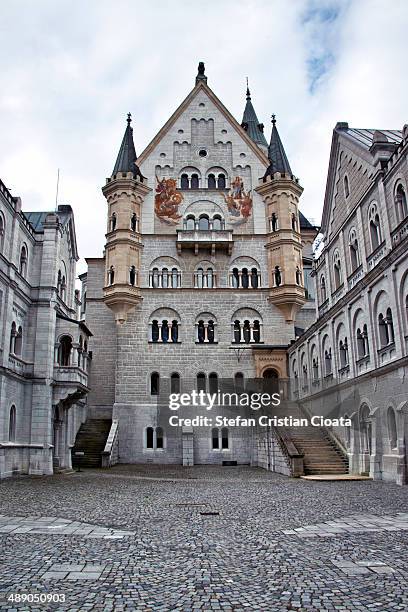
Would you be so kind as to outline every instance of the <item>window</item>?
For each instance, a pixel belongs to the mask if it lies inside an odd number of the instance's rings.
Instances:
[[[345,338],[344,341],[340,340],[339,344],[340,364],[340,368],[343,368],[347,366],[349,362],[348,359],[348,349],[347,338]]]
[[[261,340],[261,328],[259,320],[252,320],[247,319],[243,320],[235,320],[232,325],[233,329],[233,343],[259,343]]]
[[[350,194],[349,181],[348,177],[346,174],[343,179],[344,193],[345,198],[348,198]]]
[[[332,357],[331,348],[330,348],[326,350],[325,351],[325,376],[328,376],[332,374]]]
[[[369,213],[369,225],[371,242],[371,246],[373,251],[378,248],[382,241],[381,234],[380,220],[378,212],[376,203],[374,202],[370,204]]]
[[[163,441],[164,443],[163,434],[163,430],[161,427],[157,427],[156,430],[156,449],[163,449],[164,446]]]
[[[160,376],[158,372],[152,372],[150,378],[150,394],[155,396],[159,395],[160,381]]]
[[[221,173],[218,177],[218,188],[219,190],[226,189],[226,179],[225,175]]]
[[[110,226],[110,231],[114,231],[116,229],[117,221],[116,213],[113,213],[111,217]]]
[[[208,231],[209,229],[209,219],[207,216],[203,215],[199,217],[198,229],[202,231]]]
[[[305,290],[305,297],[310,300],[314,300],[315,296],[314,286],[314,282],[312,276],[312,269],[310,266],[306,264],[303,269],[303,279]]]
[[[390,444],[391,449],[396,449],[398,443],[397,428],[395,410],[389,406],[387,415],[388,427],[388,433]]]
[[[244,267],[241,269],[235,267],[229,272],[230,286],[234,288],[241,288],[246,289],[253,288],[255,289],[259,287],[261,283],[261,277],[259,269],[255,267],[250,268]]]
[[[0,253],[4,252],[3,251],[5,235],[5,223],[4,218],[2,214],[0,214]]]
[[[251,287],[254,288],[258,288],[259,284],[259,276],[260,276],[258,271],[256,268],[252,268],[251,271]]]
[[[71,366],[72,339],[69,335],[65,335],[60,338],[59,343],[57,354],[57,363],[61,366]]]
[[[301,272],[299,267],[297,265],[295,275],[296,284],[300,286],[302,286],[301,278],[302,278]]]
[[[244,389],[244,377],[243,373],[239,372],[237,372],[234,377],[235,387],[235,391],[238,393],[242,392]]]
[[[151,450],[162,450],[164,447],[164,435],[162,427],[147,427],[145,431],[145,448]]]
[[[148,427],[146,430],[146,448],[151,449],[155,448],[154,447],[154,431],[152,427]]]
[[[115,267],[111,266],[108,271],[107,280],[108,286],[112,286],[114,284],[115,278],[115,273],[114,268]]]
[[[358,360],[368,356],[369,352],[368,333],[366,324],[364,324],[362,330],[358,327],[356,336],[357,344],[357,352]]]
[[[16,324],[17,323],[13,322],[11,327],[10,338],[10,345],[9,350],[10,354],[14,355],[15,353],[15,341],[17,334],[17,329]]]
[[[177,373],[172,373],[171,376],[171,393],[180,393],[180,375]]]
[[[131,230],[135,232],[138,231],[138,219],[136,213],[132,213],[134,214],[131,217]]]
[[[180,186],[182,190],[186,190],[189,189],[189,179],[187,174],[182,174],[181,177]]]
[[[136,282],[136,270],[135,266],[131,266],[129,273],[129,282],[131,286],[135,286]]]
[[[396,190],[395,200],[397,211],[398,218],[401,220],[405,219],[408,215],[408,207],[406,194],[403,187],[400,183]]]
[[[215,343],[215,324],[213,320],[206,321],[201,318],[196,324],[196,343]]]
[[[214,372],[213,372],[209,374],[209,392],[213,394],[218,392],[218,375]]]
[[[228,428],[222,428],[221,430],[218,428],[213,428],[211,432],[212,444],[212,450],[229,450],[229,433]]]
[[[205,270],[200,266],[194,274],[194,287],[199,289],[206,288],[214,288],[215,284],[215,276],[213,268],[208,268]]]
[[[164,267],[160,270],[158,267],[154,267],[149,273],[149,287],[157,289],[158,288],[181,288],[181,274],[180,270],[176,267],[172,267],[171,269]]]
[[[197,374],[197,388],[198,392],[203,391],[205,392],[206,390],[206,377],[205,373],[201,372]]]
[[[279,266],[276,266],[274,272],[274,286],[279,287],[282,283],[282,277],[281,272]]]
[[[247,289],[249,286],[249,279],[248,270],[247,268],[243,268],[241,274],[241,278],[242,288]]]
[[[349,243],[350,259],[351,269],[353,273],[359,266],[360,264],[360,259],[358,243],[356,230],[354,228],[350,231],[349,238]]]
[[[386,317],[381,312],[378,316],[378,325],[379,333],[380,347],[382,348],[394,343],[394,332],[392,312],[389,307],[386,312]]]
[[[216,231],[218,231],[222,230],[222,225],[223,225],[221,217],[217,215],[213,217],[212,225],[212,229]]]
[[[292,212],[291,219],[291,223],[292,229],[293,231],[297,231],[297,219],[295,214],[293,213]]]
[[[216,182],[215,175],[213,174],[209,174],[208,177],[208,189],[216,189]]]
[[[322,303],[326,301],[327,298],[326,285],[325,277],[322,275],[320,279],[320,293],[321,301]]]
[[[334,285],[336,290],[341,286],[342,282],[342,275],[341,264],[340,255],[338,251],[336,250],[333,256],[333,263],[334,281]]]
[[[170,321],[166,319],[159,321],[156,319],[150,322],[151,332],[151,342],[156,343],[174,343],[178,342],[178,330],[179,324],[176,319]]]
[[[278,230],[278,219],[276,213],[272,213],[272,214],[269,220],[270,224],[270,231],[274,232]]]
[[[10,409],[9,416],[9,423],[8,440],[11,442],[15,442],[16,438],[16,409],[15,405],[12,405]]]
[[[199,178],[198,174],[193,174],[191,175],[191,179],[190,186],[191,184],[191,189],[198,189],[199,187]]]
[[[189,216],[186,218],[185,225],[185,229],[190,231],[195,229],[195,217],[193,216]]]
[[[316,382],[317,382],[319,378],[318,359],[316,356],[312,361],[312,367],[313,381]]]
[[[19,269],[21,276],[26,277],[27,269],[27,263],[28,255],[27,248],[24,244],[21,248],[20,254]]]
[[[22,353],[22,345],[23,333],[22,328],[23,327],[19,326],[17,333],[15,337],[14,354],[17,356],[21,357]]]

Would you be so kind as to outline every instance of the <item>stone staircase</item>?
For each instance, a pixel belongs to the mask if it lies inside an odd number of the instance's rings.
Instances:
[[[113,421],[105,419],[93,419],[87,421],[81,425],[76,437],[75,444],[72,450],[72,463],[73,467],[88,468],[101,468],[101,454],[105,447],[106,441]],[[75,456],[75,452],[84,452],[84,456],[80,458]]]
[[[349,470],[348,459],[341,450],[335,443],[329,435],[328,431],[323,427],[307,426],[309,427],[277,427],[278,431],[290,439],[300,453],[304,455],[303,463],[305,475],[334,475],[347,474]],[[296,418],[308,418],[308,415],[303,414],[299,406],[293,402],[285,403],[284,415],[290,415]]]

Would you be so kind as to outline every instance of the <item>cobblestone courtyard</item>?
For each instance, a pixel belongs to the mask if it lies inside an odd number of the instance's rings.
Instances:
[[[0,482],[0,610],[135,610],[139,611],[204,610],[253,610],[257,611],[312,610],[376,610],[380,612],[408,609],[408,488],[379,482],[310,482],[285,478],[259,469],[246,468],[119,466],[109,471],[90,471],[47,478],[24,477]],[[65,603],[23,604],[6,601],[10,593],[52,593],[65,595]]]

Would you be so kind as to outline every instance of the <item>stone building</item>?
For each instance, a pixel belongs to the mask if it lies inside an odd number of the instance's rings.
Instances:
[[[77,431],[85,417],[85,397],[88,390],[88,345],[90,334],[84,322],[79,321],[80,300],[75,288],[75,267],[78,258],[73,213],[70,206],[61,204],[55,212],[22,212],[20,197],[13,197],[0,180],[0,478],[16,474],[52,474],[54,469],[70,468],[71,464],[71,451]]]
[[[313,266],[316,289],[316,320],[289,350],[290,372],[293,383],[293,395],[308,412],[350,417],[353,427],[336,427],[332,432],[348,457],[351,472],[371,475],[376,478],[404,483],[407,477],[408,393],[408,318],[408,274],[407,257],[408,235],[408,162],[408,125],[401,130],[386,130],[352,129],[345,123],[338,123],[334,129],[321,230],[324,237],[324,249]]]
[[[232,379],[239,384],[250,377],[271,378],[278,388],[287,385],[287,347],[296,337],[295,327],[304,329],[314,316],[313,292],[310,284],[311,246],[318,230],[298,211],[302,188],[292,171],[273,118],[269,146],[254,109],[249,89],[241,125],[237,122],[207,84],[204,67],[200,64],[195,87],[137,159],[130,116],[113,171],[102,190],[107,201],[106,247],[103,257],[88,259],[88,274],[82,279],[86,286],[86,318],[94,335],[91,340],[93,358],[90,378],[89,421],[112,421],[111,440],[118,444],[121,463],[220,463],[227,461],[258,464],[250,431],[243,428],[209,428],[203,432],[161,425],[158,398],[161,390],[216,389],[220,379]],[[305,295],[304,264],[307,268],[308,299]]]

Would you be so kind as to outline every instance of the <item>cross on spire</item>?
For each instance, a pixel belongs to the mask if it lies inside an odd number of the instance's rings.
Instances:
[[[275,126],[276,122],[276,116],[277,115],[273,114],[271,116],[272,125]]]
[[[132,120],[131,114],[132,113],[128,112],[127,117],[127,122],[129,126]]]

